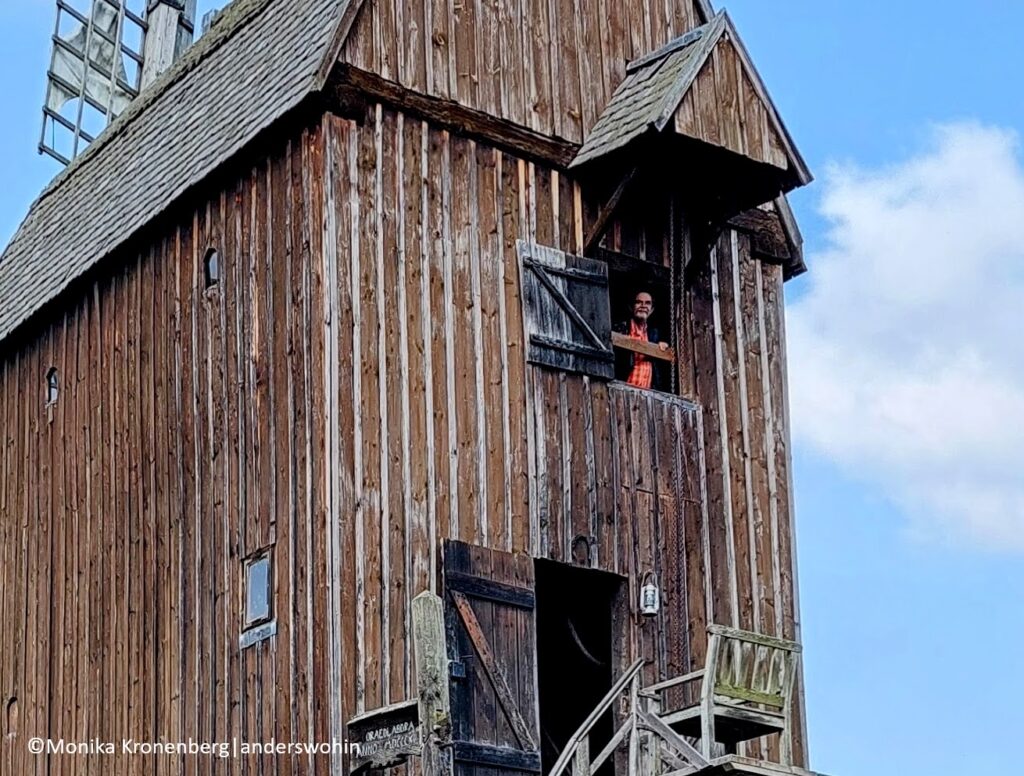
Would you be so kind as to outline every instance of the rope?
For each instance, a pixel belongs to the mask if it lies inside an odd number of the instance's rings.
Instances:
[[[583,644],[570,618],[567,618],[567,622],[570,633],[574,641],[579,649],[587,659],[597,666],[606,666],[605,662],[599,660],[590,653]]]

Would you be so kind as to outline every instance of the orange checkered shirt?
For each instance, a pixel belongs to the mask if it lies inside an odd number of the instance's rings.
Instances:
[[[627,384],[637,387],[647,389],[651,388],[653,377],[653,364],[649,358],[639,353],[633,353],[633,368],[627,380]],[[647,329],[645,325],[642,329],[631,318],[629,336],[632,338],[648,342]]]

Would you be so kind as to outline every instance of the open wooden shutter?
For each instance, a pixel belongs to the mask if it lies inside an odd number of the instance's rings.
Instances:
[[[529,345],[527,358],[530,362],[607,379],[614,378],[614,355],[611,345],[611,319],[608,286],[608,269],[605,263],[565,253],[554,249],[520,241],[518,245],[521,269],[524,316]]]
[[[444,549],[446,638],[449,652],[452,729],[452,751],[456,776],[488,772],[539,773],[541,769],[537,680],[534,573],[532,558],[447,540]]]

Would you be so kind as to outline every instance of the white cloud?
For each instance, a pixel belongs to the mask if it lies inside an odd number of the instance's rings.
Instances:
[[[1024,552],[1024,170],[1015,133],[974,124],[952,124],[935,128],[928,149],[899,165],[873,170],[834,165],[824,179],[821,211],[829,223],[824,250],[809,257],[809,290],[788,312],[792,404],[796,437],[836,462],[851,476],[876,484],[911,515],[915,532],[954,541],[967,538],[992,547]]]

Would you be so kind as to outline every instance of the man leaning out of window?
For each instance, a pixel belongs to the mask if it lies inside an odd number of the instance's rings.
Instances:
[[[664,363],[626,349],[616,349],[616,378],[636,387],[657,390],[667,390],[667,378],[664,372]],[[618,323],[613,326],[614,331],[632,338],[657,344],[662,351],[668,350],[669,346],[668,342],[662,340],[658,329],[649,323],[654,310],[652,295],[646,291],[640,291],[635,295],[631,308],[631,315],[629,319]]]

